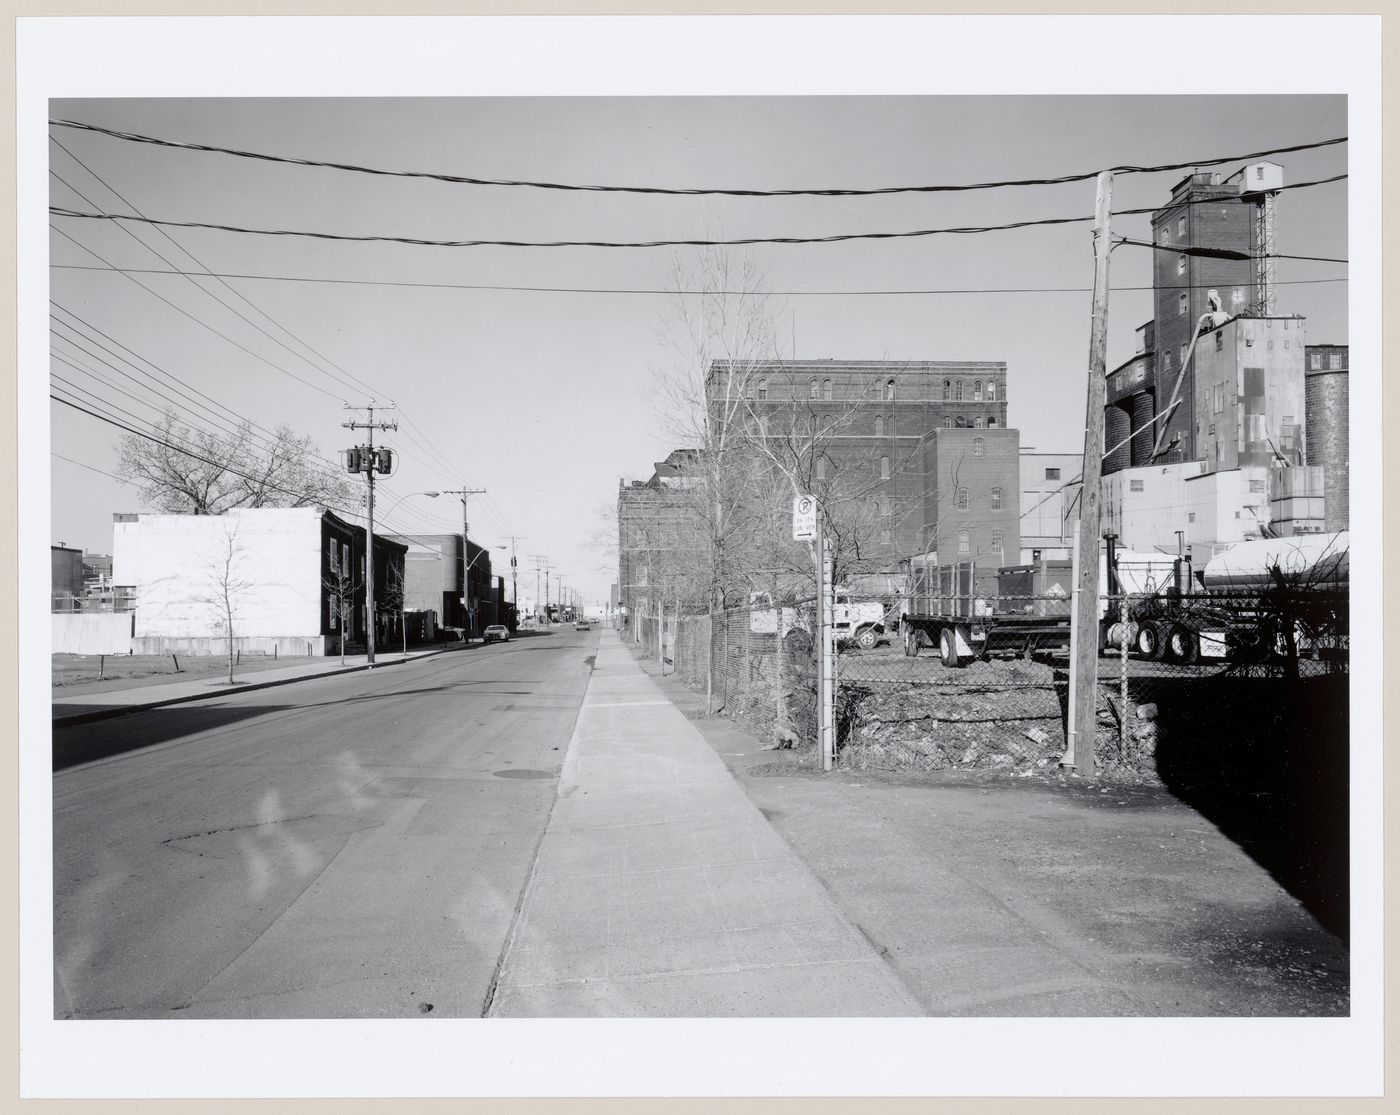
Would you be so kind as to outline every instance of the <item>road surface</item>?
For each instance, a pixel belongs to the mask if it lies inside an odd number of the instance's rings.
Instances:
[[[54,731],[59,756],[107,755],[54,774],[54,870],[55,1016],[61,1018],[189,1018],[480,1017],[488,1006],[505,941],[556,793],[558,775],[588,680],[598,635],[561,628],[550,633],[365,672],[173,707]]]

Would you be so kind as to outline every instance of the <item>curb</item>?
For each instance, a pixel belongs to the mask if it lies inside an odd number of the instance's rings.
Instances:
[[[304,681],[314,680],[403,664],[407,662],[468,649],[467,645],[425,652],[410,659],[399,658],[392,661],[341,667],[314,673],[260,682],[248,682],[233,689],[210,693],[194,694],[137,704],[99,709],[52,719],[52,728],[76,726],[155,709],[282,686]]]

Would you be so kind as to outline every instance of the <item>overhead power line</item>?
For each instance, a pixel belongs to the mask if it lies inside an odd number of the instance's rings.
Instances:
[[[1193,246],[1162,244],[1123,237],[1117,237],[1114,242],[1115,246],[1123,245],[1149,248],[1153,250],[1188,256],[1243,261],[1259,258],[1248,252],[1232,249],[1204,246]],[[1267,258],[1343,264],[1348,264],[1349,260],[1345,258],[1311,256],[1276,253],[1267,253]]]
[[[50,206],[49,213],[61,217],[143,223],[172,227],[193,228],[272,237],[295,237],[347,242],[397,243],[412,246],[455,248],[482,247],[556,248],[563,247],[624,248],[691,247],[723,247],[765,244],[823,244],[859,240],[902,239],[944,235],[963,235],[1092,222],[1093,216],[1039,218],[993,225],[959,226],[889,232],[842,233],[811,237],[751,237],[728,239],[700,239],[625,241],[572,240],[550,241],[494,240],[481,239],[446,240],[375,234],[330,233],[306,230],[262,229],[209,222],[181,221],[103,212],[88,212]],[[1278,192],[1344,181],[1349,175],[1342,174],[1329,178],[1280,187]],[[1114,211],[1114,217],[1150,214],[1160,211],[1161,206]],[[1220,199],[1210,199],[1210,204],[1220,204]]]
[[[566,287],[405,281],[221,272],[210,275],[225,279],[409,288],[528,293],[564,293],[657,296],[725,296],[755,293],[750,291],[646,288]],[[1072,293],[1088,293],[1091,288],[1083,286],[1027,287],[812,290],[766,290],[761,293],[784,297],[926,296],[931,295]],[[66,264],[50,264],[51,269],[162,275],[176,275],[182,272],[154,269]],[[1343,277],[1279,281],[1277,285],[1308,285],[1349,281]],[[1114,286],[1113,291],[1141,291],[1154,289],[1151,284]],[[1202,289],[1219,284],[1196,284]],[[1184,286],[1172,289],[1188,289]]]
[[[1154,165],[1122,165],[1059,176],[959,184],[892,186],[868,188],[807,188],[762,190],[749,188],[636,186],[558,183],[546,181],[476,177],[415,170],[395,170],[299,157],[275,155],[213,145],[162,139],[72,120],[50,119],[50,125],[96,133],[130,142],[244,158],[252,160],[334,170],[378,176],[423,179],[460,185],[525,187],[561,191],[608,192],[681,196],[710,195],[749,197],[827,196],[846,197],[909,193],[963,192],[1003,188],[1067,184],[1092,179],[1107,169],[1117,174],[1154,173],[1235,162],[1347,143],[1346,136],[1247,153]]]

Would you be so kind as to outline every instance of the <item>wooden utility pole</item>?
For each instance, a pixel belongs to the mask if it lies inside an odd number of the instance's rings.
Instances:
[[[376,450],[373,442],[374,430],[397,431],[397,421],[374,422],[375,403],[372,399],[368,407],[358,408],[346,404],[345,409],[353,411],[363,409],[368,412],[367,421],[362,423],[355,420],[341,423],[343,427],[356,431],[363,429],[368,432],[367,444],[351,450],[353,467],[350,471],[363,471],[366,477],[367,489],[366,571],[365,575],[366,607],[367,665],[371,667],[375,664],[375,636],[376,614],[373,547],[374,515],[374,486],[376,473],[388,475],[392,468],[392,452],[386,449]],[[393,409],[393,407],[382,407],[378,409]]]
[[[1094,245],[1095,261],[1084,449],[1078,530],[1076,596],[1073,619],[1071,675],[1071,720],[1064,764],[1092,777],[1097,773],[1095,747],[1098,638],[1098,612],[1102,454],[1104,446],[1104,412],[1106,400],[1106,363],[1112,172],[1102,172],[1097,179]]]

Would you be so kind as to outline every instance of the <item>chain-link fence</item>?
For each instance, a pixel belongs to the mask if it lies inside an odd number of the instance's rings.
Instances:
[[[948,584],[942,598],[892,595],[857,597],[838,591],[833,600],[836,744],[839,762],[865,767],[1022,770],[1057,766],[1066,749],[1070,682],[1071,598],[1063,593],[977,595],[973,587]],[[1345,593],[1273,590],[1236,595],[1160,593],[1103,597],[1098,607],[1096,745],[1100,766],[1152,771],[1166,743],[1261,748],[1280,738],[1280,710],[1330,710],[1331,720],[1345,721],[1350,618]],[[759,735],[781,745],[812,745],[817,739],[817,646],[814,600],[728,610],[714,615],[677,613],[637,617],[635,638],[643,652],[695,690],[707,692],[709,710],[743,721]]]

